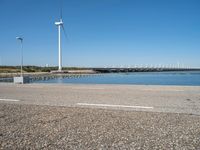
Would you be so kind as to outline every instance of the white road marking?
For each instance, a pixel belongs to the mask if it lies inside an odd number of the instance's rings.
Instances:
[[[153,109],[154,107],[140,106],[135,106],[121,105],[117,105],[103,104],[97,104],[83,103],[77,103],[77,105],[86,106],[90,106],[105,107],[117,107],[121,108],[119,107],[126,108],[133,108],[148,109]]]
[[[71,89],[80,90],[104,90],[106,88],[102,88],[98,87],[100,88],[96,87],[90,87],[92,88],[88,87],[75,87]]]
[[[12,101],[17,102],[21,100],[11,99],[0,99],[0,101]]]
[[[184,92],[186,90],[182,90],[170,89],[141,89],[141,91],[155,91],[155,92],[160,91],[167,92],[165,91],[170,92]]]

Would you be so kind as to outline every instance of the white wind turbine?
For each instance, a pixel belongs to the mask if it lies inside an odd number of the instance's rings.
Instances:
[[[64,32],[65,37],[67,37],[66,34],[64,27],[64,24],[62,20],[62,9],[61,7],[60,15],[60,19],[57,23],[56,21],[55,24],[58,28],[58,71],[62,71],[62,57],[61,42],[61,26]]]

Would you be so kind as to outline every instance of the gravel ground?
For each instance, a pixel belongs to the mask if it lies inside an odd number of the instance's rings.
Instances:
[[[46,106],[14,104],[6,104],[0,103],[0,149],[78,149],[137,149],[167,149],[165,150],[176,149],[186,150],[193,149],[197,150],[200,149],[200,116],[195,115],[172,113],[138,112],[136,111],[113,110],[89,108],[85,108],[57,106]]]

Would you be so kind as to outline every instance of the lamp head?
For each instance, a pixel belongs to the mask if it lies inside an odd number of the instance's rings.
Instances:
[[[21,41],[22,43],[23,39],[22,37],[21,37],[16,37],[16,39]]]

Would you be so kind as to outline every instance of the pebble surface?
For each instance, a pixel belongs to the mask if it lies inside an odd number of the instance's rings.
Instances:
[[[181,150],[196,150],[200,149],[200,116],[195,115],[172,113],[143,112],[137,111],[113,110],[102,109],[57,106],[43,106],[35,105],[13,104],[6,104],[0,103],[0,149],[53,149],[51,150],[60,149],[77,149],[81,150],[100,149],[142,149],[164,149],[168,150],[172,149]]]

